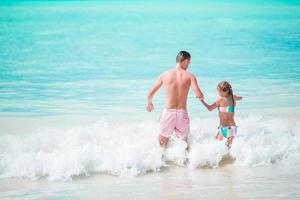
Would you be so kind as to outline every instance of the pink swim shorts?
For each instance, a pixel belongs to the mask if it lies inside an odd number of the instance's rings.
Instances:
[[[190,130],[188,113],[184,110],[170,109],[165,109],[162,114],[160,120],[160,135],[169,138],[175,130],[175,132],[176,136],[182,138],[187,138]]]

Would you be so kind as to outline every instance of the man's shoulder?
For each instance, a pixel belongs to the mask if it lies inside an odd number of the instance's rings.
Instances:
[[[174,69],[172,68],[169,69],[165,71],[160,74],[162,76],[172,74],[173,71],[174,73]]]
[[[161,77],[165,76],[169,74],[170,74],[171,70],[172,69],[165,71],[160,74]]]
[[[192,73],[187,71],[185,72],[188,77],[192,78],[196,78],[196,76]]]
[[[174,74],[176,71],[174,68],[171,68],[161,73],[160,76],[165,76]],[[193,73],[186,71],[181,72],[185,74],[184,75],[190,78],[196,78],[196,77]]]

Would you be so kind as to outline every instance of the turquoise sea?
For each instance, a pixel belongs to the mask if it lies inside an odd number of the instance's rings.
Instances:
[[[209,194],[203,199],[223,199],[224,195],[214,193],[216,187],[231,199],[299,199],[300,175],[298,170],[300,163],[300,102],[300,1],[294,1],[123,1],[27,1],[5,0],[0,2],[0,199],[98,199],[101,190],[102,199],[121,199],[125,196],[131,199],[179,199],[183,194],[189,199],[197,199],[194,194]],[[217,124],[217,112],[208,113],[190,91],[188,109],[191,120],[191,134],[189,140],[189,152],[185,151],[185,144],[178,140],[172,140],[167,150],[160,149],[157,142],[158,120],[164,104],[162,89],[154,98],[155,113],[147,113],[145,109],[147,92],[160,73],[174,66],[176,55],[181,50],[190,51],[192,58],[188,70],[196,75],[199,84],[208,102],[213,102],[217,97],[216,86],[223,79],[232,83],[233,92],[244,97],[237,107],[238,136],[229,152],[223,144],[214,140]],[[161,185],[167,189],[161,189],[160,196],[155,193]],[[141,190],[131,190],[141,185]]]
[[[240,109],[289,108],[300,107],[298,100],[300,96],[300,9],[298,4],[273,1],[263,4],[255,3],[197,3],[199,1],[171,3],[130,1],[126,2],[114,1],[91,1],[87,2],[75,1],[24,1],[0,1],[0,112],[2,116],[79,114],[116,115],[133,113],[137,115],[144,111],[147,92],[159,73],[175,65],[175,58],[179,50],[187,50],[192,54],[192,60],[189,70],[197,76],[200,85],[208,101],[214,101],[216,97],[216,86],[219,81],[226,80],[231,82],[235,91],[245,97],[245,103],[240,105]],[[197,110],[204,112],[203,107],[190,95],[190,112]],[[162,96],[154,99],[160,111],[162,102]]]

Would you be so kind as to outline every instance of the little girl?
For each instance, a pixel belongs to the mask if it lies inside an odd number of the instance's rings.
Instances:
[[[219,111],[220,125],[218,128],[218,132],[216,138],[217,139],[222,141],[223,137],[227,138],[227,147],[230,148],[232,143],[232,141],[235,136],[237,132],[237,127],[235,123],[234,116],[234,112],[236,104],[236,101],[240,100],[243,98],[240,96],[233,95],[232,87],[231,86],[227,81],[223,81],[218,84],[217,89],[220,97],[216,100],[216,102],[211,105],[208,105],[204,100],[200,100],[206,108],[210,111],[215,110],[213,109],[218,108]]]

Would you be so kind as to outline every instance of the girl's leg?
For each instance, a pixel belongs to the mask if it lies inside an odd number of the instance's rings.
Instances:
[[[219,131],[215,137],[216,139],[221,141],[223,138],[222,133],[221,135]]]
[[[235,137],[232,136],[230,137],[228,137],[226,145],[227,145],[228,149],[230,149],[232,144],[233,138]]]
[[[215,137],[217,139],[218,139],[219,133],[219,131]]]

